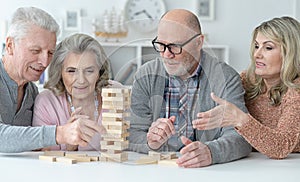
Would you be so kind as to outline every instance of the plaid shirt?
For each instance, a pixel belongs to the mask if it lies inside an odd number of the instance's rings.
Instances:
[[[176,121],[175,119],[174,125],[177,135],[172,136],[169,140],[169,144],[174,146],[178,150],[183,146],[179,138],[180,135],[184,135],[194,141],[194,130],[192,127],[192,121],[197,113],[193,113],[195,105],[195,101],[197,97],[197,93],[199,92],[200,88],[200,81],[199,77],[201,73],[202,68],[199,64],[195,72],[189,77],[185,80],[182,80],[178,77],[174,76],[170,76],[166,79],[166,83],[164,91],[164,98],[166,105],[166,107],[162,109],[160,116],[165,118],[169,118],[171,116],[176,116]],[[181,118],[181,113],[179,110],[179,104],[180,96],[185,92],[187,92],[187,109],[183,111],[185,116]],[[179,133],[179,130],[182,130],[182,132]]]

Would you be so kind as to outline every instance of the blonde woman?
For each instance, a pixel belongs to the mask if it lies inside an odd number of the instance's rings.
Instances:
[[[245,97],[246,105],[250,114],[245,113],[232,104],[212,94],[212,98],[220,105],[210,111],[198,113],[198,119],[193,121],[193,127],[199,129],[209,129],[222,126],[234,126],[239,133],[258,151],[266,155],[271,158],[278,159],[286,158],[290,152],[300,152],[300,143],[299,139],[300,131],[300,80],[299,76],[300,72],[300,23],[291,17],[280,17],[264,22],[254,30],[251,46],[251,64],[248,70],[241,74],[244,87],[246,92]]]

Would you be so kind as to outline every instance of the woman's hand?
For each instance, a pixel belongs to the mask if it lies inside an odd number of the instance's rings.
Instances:
[[[248,115],[238,108],[233,104],[214,95],[214,93],[211,93],[211,96],[214,101],[219,104],[219,105],[214,108],[210,110],[205,112],[201,112],[197,114],[197,119],[196,119],[192,121],[193,127],[194,128],[200,130],[208,130],[220,127],[225,127],[229,126],[238,127],[242,125],[244,123],[248,121],[249,117]]]

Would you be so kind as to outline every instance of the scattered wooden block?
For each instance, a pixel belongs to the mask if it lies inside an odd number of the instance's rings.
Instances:
[[[153,151],[149,151],[148,154],[148,156],[152,157],[153,158],[154,158],[159,161],[160,159],[161,161],[161,153]]]
[[[172,159],[170,160],[162,160],[158,161],[158,164],[161,165],[178,166],[176,162],[177,159]]]
[[[60,162],[70,164],[76,164],[77,163],[76,159],[69,158],[65,157],[58,157],[57,159],[56,157],[56,162]]]
[[[168,160],[173,159],[177,159],[178,158],[175,152],[171,152],[169,153],[162,153],[161,155],[161,159]]]
[[[66,158],[73,159],[74,159],[78,162],[91,162],[91,158],[88,156],[77,156],[69,157],[71,156],[67,157],[66,155]]]
[[[78,153],[65,153],[65,157],[71,158],[76,157],[86,157],[87,155],[88,154]]]
[[[44,151],[44,155],[47,156],[65,156],[65,152],[63,151]]]
[[[93,161],[99,161],[99,156],[89,156],[92,162]]]
[[[39,158],[39,160],[49,161],[52,162],[56,162],[56,157],[54,156],[50,156],[40,155]]]
[[[135,164],[141,165],[148,164],[157,164],[158,162],[158,160],[154,157],[148,156],[144,156],[139,159],[135,161]]]
[[[123,162],[128,160],[128,154],[126,152],[122,152],[122,153],[113,154],[109,153],[101,153],[101,156],[100,161],[110,161],[119,162]]]

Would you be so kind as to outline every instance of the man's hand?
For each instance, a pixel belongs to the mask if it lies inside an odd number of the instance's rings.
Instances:
[[[175,122],[175,116],[171,116],[170,118],[160,118],[156,120],[158,121],[153,122],[147,133],[147,138],[148,144],[150,148],[155,150],[161,147],[170,137],[176,133],[175,130],[173,123]]]
[[[181,138],[182,143],[186,146],[181,149],[180,152],[182,156],[178,159],[177,158],[177,162],[178,166],[186,168],[191,168],[202,167],[207,166],[212,164],[211,152],[207,145],[204,144],[199,141],[192,142],[192,141],[187,138],[183,136]]]

